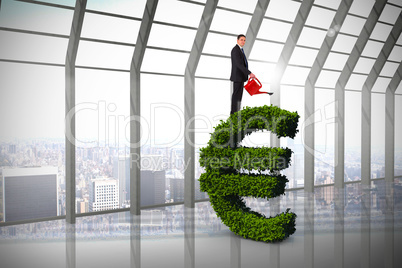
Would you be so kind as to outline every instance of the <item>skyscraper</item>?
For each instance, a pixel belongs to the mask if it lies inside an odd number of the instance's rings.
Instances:
[[[21,168],[3,168],[2,173],[2,187],[3,191],[2,195],[3,211],[3,217],[4,221],[15,221],[33,219],[57,216],[58,214],[58,183],[57,176],[58,172],[57,167],[23,167]]]
[[[119,206],[121,207],[124,202],[128,200],[129,200],[130,190],[130,157],[128,156],[115,156],[113,159],[113,177],[118,180],[119,184]]]
[[[158,204],[165,204],[165,184],[166,178],[164,170],[157,171],[145,170],[141,170],[141,206],[144,206]]]
[[[173,202],[184,202],[184,178],[170,178],[170,198],[173,199]]]
[[[91,180],[89,192],[89,212],[107,210],[115,209],[119,208],[119,202],[118,181],[113,178],[99,177]]]

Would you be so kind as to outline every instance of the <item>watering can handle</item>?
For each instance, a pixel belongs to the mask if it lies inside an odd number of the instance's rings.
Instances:
[[[254,78],[249,78],[249,82],[250,81],[253,79],[255,79],[261,87],[262,85],[262,84],[256,77]]]

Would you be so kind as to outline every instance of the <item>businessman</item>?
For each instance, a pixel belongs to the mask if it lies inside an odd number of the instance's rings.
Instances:
[[[237,38],[237,43],[231,52],[231,60],[232,66],[230,79],[233,84],[233,91],[231,103],[231,114],[232,114],[240,110],[242,97],[243,93],[244,82],[248,80],[248,75],[251,78],[255,78],[255,75],[249,71],[248,67],[248,63],[244,52],[243,47],[246,41],[245,35],[240,34]]]

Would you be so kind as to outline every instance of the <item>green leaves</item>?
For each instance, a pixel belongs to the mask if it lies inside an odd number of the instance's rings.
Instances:
[[[275,217],[267,217],[248,208],[241,196],[250,196],[258,198],[272,198],[284,194],[287,178],[277,172],[289,167],[292,151],[288,148],[272,148],[268,147],[254,148],[238,146],[245,136],[260,130],[268,130],[280,137],[289,137],[294,138],[297,132],[299,114],[290,112],[271,105],[252,108],[248,107],[232,115],[225,121],[216,126],[207,147],[200,149],[200,165],[206,168],[206,172],[202,174],[199,179],[202,191],[208,192],[212,206],[217,214],[230,229],[238,235],[258,241],[273,242],[282,240],[295,232],[295,224],[296,214],[289,212],[290,208]],[[243,173],[239,171],[255,171],[256,173]],[[271,174],[260,174],[264,171],[269,171]]]
[[[263,171],[268,170],[272,171],[285,169],[289,167],[292,151],[288,148],[272,148],[268,147],[256,148],[243,147],[233,148],[228,147],[224,148],[218,148],[211,146],[210,146],[200,149],[200,165],[208,169],[217,170],[215,169],[225,168],[242,169]]]
[[[229,146],[233,148],[238,146],[245,136],[249,135],[253,132],[261,130],[268,130],[280,137],[287,137],[294,138],[297,132],[298,132],[297,127],[300,116],[295,112],[290,112],[271,105],[271,106],[264,105],[260,107],[246,107],[242,110],[235,113],[230,116],[227,121],[221,121],[221,123],[215,127],[215,131],[212,135],[208,145],[211,146],[220,148]]]

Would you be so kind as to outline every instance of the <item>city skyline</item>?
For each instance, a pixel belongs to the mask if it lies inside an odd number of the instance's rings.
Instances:
[[[119,208],[129,207],[129,197],[127,189],[130,182],[125,176],[121,177],[116,173],[115,157],[131,160],[126,147],[107,147],[84,148],[78,147],[76,152],[77,156],[77,171],[76,175],[77,193],[76,201],[78,213],[89,212],[89,191],[89,183],[91,179],[104,176],[119,180],[124,178],[124,184],[119,183],[119,187],[125,187],[119,189],[119,194],[125,193],[127,198],[119,200]],[[0,169],[9,168],[17,168],[23,166],[53,166],[58,168],[59,202],[61,202],[60,215],[65,215],[65,197],[64,190],[65,182],[64,141],[55,139],[51,142],[50,140],[30,140],[19,143],[10,143],[0,142]],[[165,191],[163,195],[164,202],[182,202],[184,198],[184,184],[175,182],[175,178],[183,181],[185,167],[183,163],[184,149],[179,147],[159,147],[143,146],[141,154],[144,160],[142,170],[164,170],[166,181]],[[290,142],[290,146],[294,152],[292,159],[298,159],[284,172],[288,177],[289,181],[287,188],[304,187],[303,170],[303,145]],[[326,158],[316,159],[315,180],[315,185],[333,183],[334,176],[333,155],[331,151],[327,151]],[[360,150],[346,150],[345,159],[349,160],[345,164],[345,181],[360,181]],[[384,155],[372,151],[372,178],[380,178],[384,176]],[[402,150],[396,151],[395,176],[402,175],[402,160]],[[203,169],[196,163],[195,177],[197,180]],[[121,172],[128,173],[130,167],[126,163]],[[183,188],[174,190],[170,187],[179,187]],[[177,196],[178,191],[183,197]],[[6,161],[11,161],[8,165]]]

